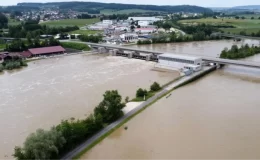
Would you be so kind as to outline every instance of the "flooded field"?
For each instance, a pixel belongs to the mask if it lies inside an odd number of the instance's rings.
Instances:
[[[140,87],[149,89],[149,86],[155,81],[164,84],[180,75],[176,72],[172,73],[151,71],[155,63],[120,57],[101,56],[89,55],[74,55],[30,62],[28,67],[18,71],[7,72],[0,74],[0,124],[1,128],[0,133],[1,138],[0,147],[0,158],[12,158],[13,149],[15,145],[21,145],[27,136],[39,128],[43,128],[47,129],[53,125],[57,124],[63,119],[70,119],[71,117],[82,118],[91,113],[96,105],[102,100],[103,93],[107,90],[118,89],[124,100],[126,96],[133,98],[137,89]]]

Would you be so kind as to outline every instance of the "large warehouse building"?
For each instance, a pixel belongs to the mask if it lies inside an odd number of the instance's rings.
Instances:
[[[189,56],[180,55],[172,54],[162,54],[158,56],[158,65],[163,67],[164,66],[168,68],[177,69],[189,69],[193,71],[197,71],[201,70],[202,66],[202,58]]]

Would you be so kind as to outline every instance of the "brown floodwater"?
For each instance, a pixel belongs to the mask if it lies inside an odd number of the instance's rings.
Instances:
[[[103,93],[107,90],[117,89],[124,100],[127,95],[132,99],[135,95],[135,91],[140,87],[149,89],[149,86],[155,81],[164,84],[174,79],[180,75],[176,72],[172,73],[151,71],[154,66],[154,62],[147,62],[140,60],[118,57],[94,55],[74,55],[55,58],[47,59],[30,62],[29,66],[18,71],[7,72],[0,74],[0,127],[1,125],[0,135],[1,139],[0,144],[0,159],[12,158],[11,155],[15,146],[22,144],[27,136],[39,128],[47,129],[54,125],[59,123],[63,119],[70,119],[71,117],[82,118],[91,113],[96,105],[102,100]]]
[[[181,54],[202,56],[219,57],[219,56],[221,52],[225,47],[229,48],[233,45],[237,45],[239,46],[247,44],[252,45],[252,44],[256,45],[260,45],[260,41],[252,40],[244,40],[237,42],[238,41],[228,40],[221,40],[219,41],[199,41],[195,42],[175,43],[167,43],[161,44],[143,45],[139,45],[127,46],[129,47],[138,48],[148,50],[152,50],[163,51],[172,53],[177,54]]]
[[[260,159],[260,101],[259,97],[260,89],[260,70],[234,66],[226,66],[190,84],[176,90],[172,92],[170,98],[163,98],[132,119],[82,156],[82,159]],[[192,50],[193,43],[179,44],[184,46],[181,47],[176,44],[168,44],[156,45],[160,48],[153,47],[154,50],[160,50],[171,51],[164,46],[182,48],[184,52],[194,51],[201,55],[218,56],[216,50],[223,50],[217,47],[230,45],[235,42],[228,41],[224,42],[200,42],[205,45],[199,49],[195,46]],[[260,55],[256,55],[245,60],[260,62]],[[213,48],[212,44],[216,44],[217,48]],[[128,125],[127,131],[123,128]],[[240,42],[239,45],[244,42]]]

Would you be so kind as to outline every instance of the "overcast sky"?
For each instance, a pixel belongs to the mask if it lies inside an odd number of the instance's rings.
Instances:
[[[142,1],[138,0],[88,0],[94,2],[118,3],[122,3],[141,4],[145,4],[164,5],[183,5],[181,4],[197,5],[207,7],[228,7],[244,5],[256,5],[260,4],[260,1],[258,0],[140,0]],[[14,5],[20,2],[51,2],[70,1],[85,1],[83,0],[0,0],[0,5],[3,6],[10,5]]]

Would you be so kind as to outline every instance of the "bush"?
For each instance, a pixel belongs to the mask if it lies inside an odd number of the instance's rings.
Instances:
[[[140,88],[139,88],[136,93],[136,97],[142,97],[147,96],[148,93],[147,90]]]
[[[81,43],[69,42],[61,42],[61,45],[65,48],[70,48],[80,50],[89,51],[90,49],[90,47],[86,44]]]
[[[150,90],[153,91],[159,91],[161,89],[160,85],[156,82],[155,82],[151,85]]]

